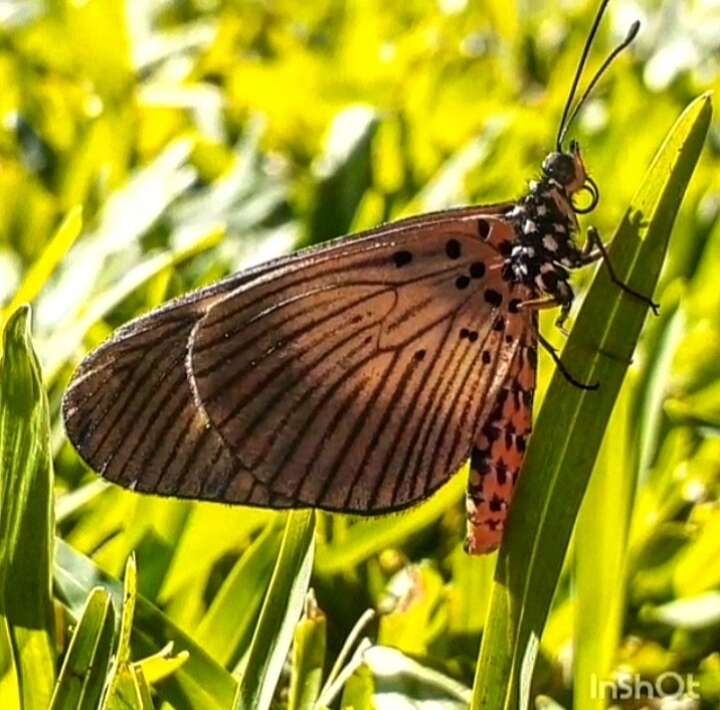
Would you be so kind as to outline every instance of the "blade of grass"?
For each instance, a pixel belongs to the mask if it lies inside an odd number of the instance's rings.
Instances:
[[[67,327],[78,319],[88,301],[97,291],[99,280],[108,258],[128,250],[152,227],[174,201],[191,186],[196,176],[194,169],[187,164],[194,145],[190,139],[180,138],[171,142],[151,162],[140,167],[131,174],[123,185],[106,197],[97,220],[97,228],[77,242],[64,260],[50,288],[45,289],[37,304],[37,319],[41,331],[45,328]]]
[[[376,706],[373,699],[375,685],[371,670],[366,665],[360,665],[344,685],[341,706],[342,710],[375,710]]]
[[[143,659],[134,664],[136,671],[142,671],[142,675],[148,683],[155,684],[161,680],[166,678],[175,673],[188,661],[190,655],[187,651],[183,651],[176,655],[172,655],[173,649],[173,644],[169,643],[166,647],[162,649],[157,653]]]
[[[512,709],[528,707],[530,683],[540,639],[574,523],[613,405],[631,358],[648,308],[610,283],[605,267],[597,272],[563,353],[564,365],[581,381],[600,381],[599,391],[585,391],[573,387],[555,371],[539,416],[513,506],[507,536],[499,555],[488,618],[477,667],[471,708]],[[657,153],[612,242],[609,255],[620,278],[641,292],[651,294],[659,275],[674,219],[702,148],[711,117],[711,100],[706,94],[692,103],[676,122]]]
[[[315,526],[315,511],[299,510],[288,514],[281,547],[243,670],[234,707],[240,710],[267,710],[270,706],[282,668],[288,653],[296,625],[302,611],[312,570]]]
[[[621,636],[625,607],[625,564],[628,545],[629,525],[636,480],[630,433],[630,401],[636,390],[627,386],[636,382],[627,382],[619,398],[579,514],[574,545],[576,605],[575,609],[574,710],[605,710],[607,700],[601,693],[593,692],[596,682],[609,680]],[[614,594],[608,594],[608,589],[615,589]]]
[[[685,335],[686,315],[683,308],[678,308],[669,316],[663,313],[667,320],[656,347],[654,360],[650,365],[647,373],[642,399],[636,405],[640,410],[639,442],[638,447],[639,454],[637,466],[639,479],[641,483],[645,480],[658,449],[662,427],[667,390],[671,375],[671,368],[677,349]]]
[[[316,164],[317,185],[313,208],[309,216],[306,240],[310,243],[348,233],[363,195],[371,183],[371,145],[378,123],[377,113],[368,107],[356,106],[342,111],[334,120],[330,129],[324,152]]]
[[[40,256],[32,265],[19,288],[15,293],[9,305],[4,309],[1,320],[3,320],[23,304],[32,302],[39,294],[57,267],[62,261],[82,230],[82,210],[80,206],[76,206],[69,211],[55,232]]]
[[[229,665],[242,656],[250,643],[265,591],[270,581],[274,562],[277,558],[280,547],[281,531],[271,521],[262,533],[245,551],[226,578],[201,622],[194,636],[195,640],[215,658],[224,665]]]
[[[128,700],[135,697],[130,660],[130,645],[134,614],[137,596],[137,569],[134,555],[130,554],[126,564],[123,588],[123,603],[121,615],[118,645],[113,661],[101,710],[113,710],[126,704],[130,707],[137,705]]]
[[[171,642],[175,652],[179,655],[184,651],[190,653],[187,661],[170,676],[153,686],[159,697],[176,707],[201,707],[210,710],[223,710],[231,706],[237,685],[231,674],[226,671],[186,634],[145,598],[137,596],[131,642],[135,657],[142,658],[153,654]],[[75,617],[79,617],[86,597],[95,586],[102,586],[111,594],[116,609],[122,608],[123,593],[121,584],[98,568],[90,559],[80,554],[62,540],[56,539],[54,580],[57,595]]]
[[[59,372],[80,345],[85,335],[96,322],[100,320],[131,293],[167,268],[175,266],[192,257],[215,246],[221,241],[223,234],[216,229],[201,235],[189,245],[177,251],[167,250],[144,259],[121,279],[101,293],[94,296],[87,307],[74,323],[58,331],[48,339],[43,351],[46,357],[45,362],[46,383],[53,383]]]
[[[104,588],[96,587],[91,592],[71,640],[68,649],[52,699],[50,710],[93,710],[99,706],[113,646],[114,634],[114,613],[110,595]]]
[[[2,361],[0,365],[0,610],[19,687],[19,705],[23,708],[47,707],[51,698],[55,677],[54,621],[51,597],[52,541],[53,522],[52,507],[52,472],[48,404],[42,381],[39,363],[30,341],[30,307],[23,306],[10,316],[4,331]]]
[[[466,477],[461,471],[427,501],[409,511],[376,519],[362,519],[354,523],[340,541],[318,546],[316,572],[322,574],[332,574],[353,568],[375,554],[398,543],[414,533],[431,524],[447,510],[458,502],[464,494]]]
[[[720,535],[720,511],[714,511],[704,522],[690,544],[680,553],[673,571],[673,587],[678,597],[686,597],[717,589],[720,584],[720,560],[717,553],[718,549],[717,541]]]
[[[326,650],[326,616],[319,608],[311,589],[307,596],[303,618],[296,627],[293,643],[291,677],[287,710],[312,710],[320,693]]]

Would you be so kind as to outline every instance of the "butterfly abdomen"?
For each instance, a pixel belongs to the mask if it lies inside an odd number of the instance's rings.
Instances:
[[[527,343],[517,350],[502,384],[489,404],[488,414],[476,436],[470,459],[470,472],[466,496],[467,530],[465,549],[472,554],[482,554],[494,551],[502,540],[514,487],[520,472],[528,439],[531,431],[533,394],[535,383],[535,351],[532,344]]]

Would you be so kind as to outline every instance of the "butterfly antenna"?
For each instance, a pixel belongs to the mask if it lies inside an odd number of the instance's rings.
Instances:
[[[566,133],[566,124],[579,82],[585,66],[602,18],[609,1],[610,0],[603,0],[600,5],[589,33],[577,67],[571,87],[563,112],[558,131],[557,141],[556,143],[558,152],[562,152],[562,141]]]
[[[562,144],[569,128],[572,124],[583,105],[601,77],[609,66],[618,55],[633,42],[638,33],[640,26],[640,21],[635,21],[631,26],[624,40],[611,52],[597,71],[581,96],[558,136],[558,147]]]

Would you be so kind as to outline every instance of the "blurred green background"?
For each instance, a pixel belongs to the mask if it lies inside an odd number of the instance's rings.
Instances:
[[[282,513],[143,497],[106,485],[85,468],[65,439],[59,414],[61,392],[79,359],[121,324],[174,296],[294,248],[412,213],[519,197],[551,147],[574,69],[596,5],[578,1],[422,0],[394,3],[371,0],[45,0],[0,1],[0,299],[3,321],[23,302],[33,304],[32,334],[49,400],[57,534],[66,544],[57,550],[49,670],[31,702],[12,669],[12,643],[0,639],[0,707],[46,707],[87,594],[103,572],[121,578],[131,551],[136,551],[138,593],[164,613],[138,603],[131,659],[136,687],[153,687],[152,703],[186,707],[228,707],[235,688],[231,671],[242,672],[282,535]],[[684,708],[716,707],[720,699],[720,174],[720,130],[715,122],[679,216],[658,292],[662,316],[649,321],[608,430],[542,642],[532,690],[538,707],[602,708],[600,682],[658,678],[670,671],[699,681],[699,696]],[[291,661],[281,658],[273,704],[310,708],[343,644],[368,608],[381,612],[360,630],[372,650],[320,699],[334,707],[463,707],[468,702],[495,560],[463,555],[463,481],[459,475],[437,497],[408,513],[368,522],[320,514],[312,582],[317,601],[295,634]],[[640,37],[605,77],[573,131],[603,198],[591,221],[607,236],[620,219],[660,141],[689,100],[720,82],[720,5],[714,0],[613,0],[590,66],[595,66],[635,18],[643,22]],[[208,654],[205,665],[186,660],[171,622]],[[553,365],[542,358],[539,390],[543,391]],[[560,345],[550,313],[542,329]],[[147,661],[170,637],[176,646]],[[95,659],[107,684],[107,660]],[[581,295],[588,273],[574,277]]]

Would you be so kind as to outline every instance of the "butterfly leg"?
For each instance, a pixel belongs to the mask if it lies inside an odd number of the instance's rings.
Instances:
[[[519,305],[523,308],[537,310],[560,307],[561,312],[555,324],[566,337],[569,332],[563,327],[569,315],[573,300],[573,294],[569,287],[563,282],[558,282],[558,287],[566,286],[565,289],[560,290],[558,294],[550,297],[528,300]]]
[[[540,310],[554,308],[561,304],[556,297],[552,296],[551,297],[547,297],[523,301],[519,307],[521,308],[533,310]]]
[[[524,344],[516,355],[507,377],[489,407],[483,423],[476,437],[470,460],[470,471],[466,495],[467,531],[464,547],[469,554],[485,554],[496,550],[502,541],[513,490],[523,461],[527,440],[531,432],[533,395],[535,383],[535,346]]]
[[[594,390],[598,388],[598,383],[588,385],[580,382],[572,376],[562,362],[554,346],[547,341],[540,333],[536,326],[535,335],[541,345],[551,357],[565,378],[573,385],[581,389],[590,390]],[[562,306],[563,312],[556,323],[559,322],[561,326],[564,321],[572,301],[567,301],[563,302],[560,298],[554,297],[531,300],[522,303],[521,307],[526,308],[541,309]],[[560,332],[565,332],[562,327]]]
[[[659,315],[659,305],[650,298],[633,289],[621,280],[616,274],[611,262],[606,248],[595,227],[590,226],[587,231],[587,240],[579,265],[587,265],[602,258],[608,270],[611,281],[624,291],[648,305],[656,316]]]
[[[598,389],[598,383],[586,384],[580,382],[572,376],[563,363],[554,346],[550,343],[538,332],[537,336],[540,343],[553,360],[557,367],[568,382],[577,388],[590,391]]]

